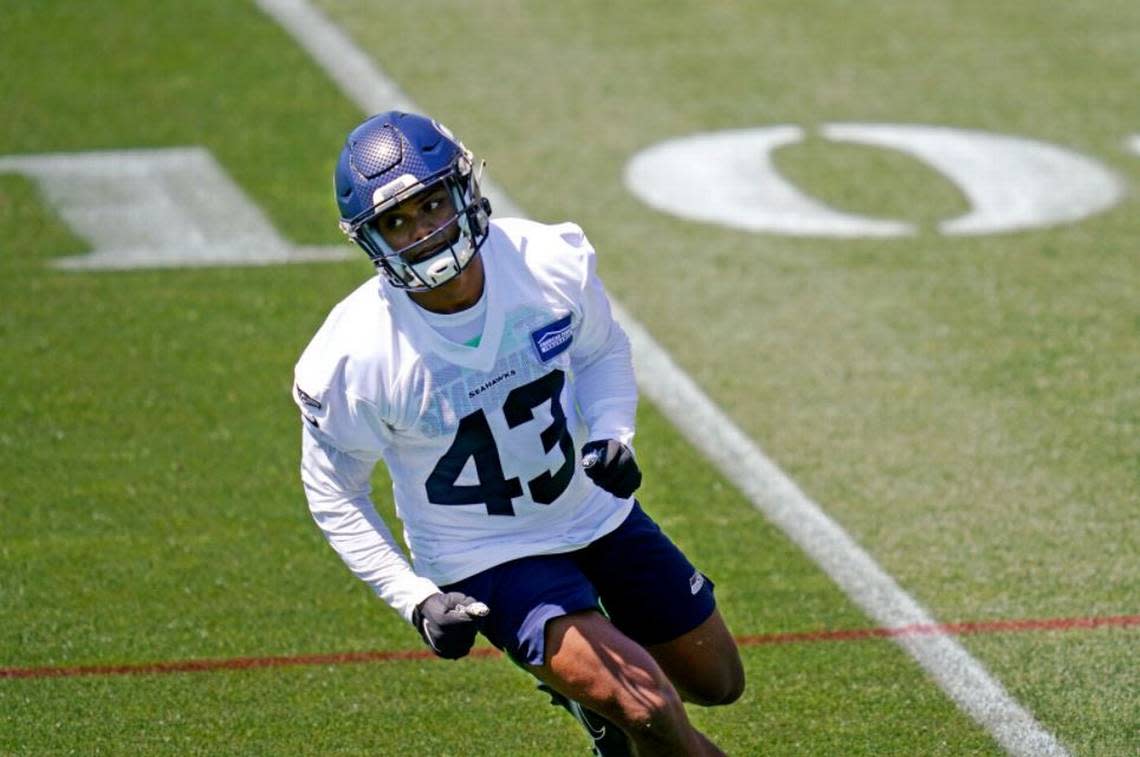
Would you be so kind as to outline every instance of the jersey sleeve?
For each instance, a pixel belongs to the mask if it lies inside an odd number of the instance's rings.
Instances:
[[[617,439],[628,445],[633,441],[638,394],[634,375],[630,345],[627,335],[613,316],[609,299],[603,284],[596,271],[596,252],[579,227],[567,223],[561,238],[580,252],[583,260],[579,305],[582,322],[570,351],[571,365],[575,378],[577,402],[589,429],[589,440]]]
[[[346,345],[358,331],[352,312],[342,304],[335,309],[296,365],[293,398],[302,416],[301,477],[311,514],[328,542],[355,575],[370,585],[376,594],[409,621],[416,604],[439,590],[433,582],[416,574],[371,501],[371,473],[394,437],[386,415],[383,394],[364,382],[378,374],[375,362]]]
[[[307,426],[315,436],[334,448],[363,460],[375,462],[382,457],[384,449],[391,443],[392,430],[384,418],[382,410],[372,401],[364,399],[354,392],[343,361],[331,370],[312,371],[303,359],[296,368],[293,398]]]
[[[421,601],[440,590],[433,582],[415,574],[388,527],[376,511],[370,497],[371,488],[370,479],[375,463],[343,452],[320,438],[317,430],[306,421],[303,425],[301,475],[311,514],[329,543],[356,576],[369,584],[376,594],[411,623],[412,611]]]

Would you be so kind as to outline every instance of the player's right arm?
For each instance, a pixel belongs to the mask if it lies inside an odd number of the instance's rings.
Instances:
[[[363,350],[359,334],[384,322],[374,285],[360,288],[336,306],[306,348],[295,368],[293,398],[303,421],[301,475],[311,514],[332,547],[352,571],[410,623],[415,606],[439,590],[432,581],[416,575],[385,522],[378,515],[371,500],[371,473],[391,440],[379,404],[383,399],[380,385],[362,385],[361,378],[383,374],[384,352]]]
[[[474,642],[478,619],[489,614],[486,605],[457,592],[442,593],[433,582],[416,574],[385,523],[376,511],[370,497],[370,479],[374,464],[343,453],[320,438],[307,420],[303,427],[302,456],[302,479],[312,516],[330,544],[354,574],[369,584],[378,595],[412,624],[435,654],[448,659],[457,659],[467,654]]]
[[[397,442],[392,438],[395,421],[386,389],[390,380],[392,345],[384,343],[386,312],[373,283],[362,286],[334,309],[297,362],[293,398],[303,419],[301,476],[312,516],[326,538],[351,571],[370,586],[376,594],[413,625],[433,651],[444,657],[460,657],[470,648],[475,636],[474,620],[488,609],[469,597],[443,595],[434,582],[417,574],[371,501],[371,473],[387,447]],[[371,335],[362,342],[360,334]]]
[[[305,422],[303,426],[301,475],[311,514],[330,544],[353,573],[368,584],[378,596],[411,623],[414,609],[431,595],[441,592],[433,582],[415,573],[386,524],[376,511],[370,497],[370,477],[375,464],[342,452],[323,439]]]

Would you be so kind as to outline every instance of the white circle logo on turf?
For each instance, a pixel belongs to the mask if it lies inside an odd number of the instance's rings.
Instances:
[[[1123,183],[1113,172],[1091,158],[1049,143],[1018,137],[936,126],[852,123],[824,125],[822,135],[828,140],[893,149],[911,155],[943,174],[963,192],[972,207],[966,214],[940,222],[937,230],[946,235],[975,235],[1031,229],[1073,222],[1106,210],[1118,203],[1124,194]],[[775,149],[802,141],[804,130],[791,124],[699,134],[661,142],[638,153],[626,165],[625,180],[630,190],[650,207],[687,219],[714,223],[742,230],[799,236],[864,237],[896,237],[917,234],[917,227],[909,222],[847,213],[827,205],[801,191],[778,172],[770,157]]]

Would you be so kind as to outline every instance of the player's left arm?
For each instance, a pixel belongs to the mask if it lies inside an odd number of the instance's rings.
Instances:
[[[589,430],[588,441],[582,449],[583,465],[587,475],[599,486],[621,498],[630,497],[641,483],[641,474],[632,448],[637,400],[637,391],[629,339],[613,316],[609,298],[597,273],[595,252],[583,235],[578,248],[584,255],[584,271],[580,300],[580,324],[570,354],[578,405]]]

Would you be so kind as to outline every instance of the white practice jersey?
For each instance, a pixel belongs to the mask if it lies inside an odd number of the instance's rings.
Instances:
[[[611,438],[631,443],[637,397],[627,337],[612,317],[604,289],[596,276],[594,251],[579,227],[571,224],[552,226],[519,219],[495,220],[480,253],[484,265],[486,313],[481,340],[473,347],[449,341],[429,325],[422,310],[405,294],[374,278],[337,304],[296,365],[294,396],[304,420],[302,475],[313,516],[348,566],[408,619],[417,603],[442,586],[517,557],[568,551],[586,545],[619,525],[633,506],[595,486],[582,472],[579,455],[585,441]],[[371,471],[380,459],[387,465],[414,570],[410,568],[369,500]]]

